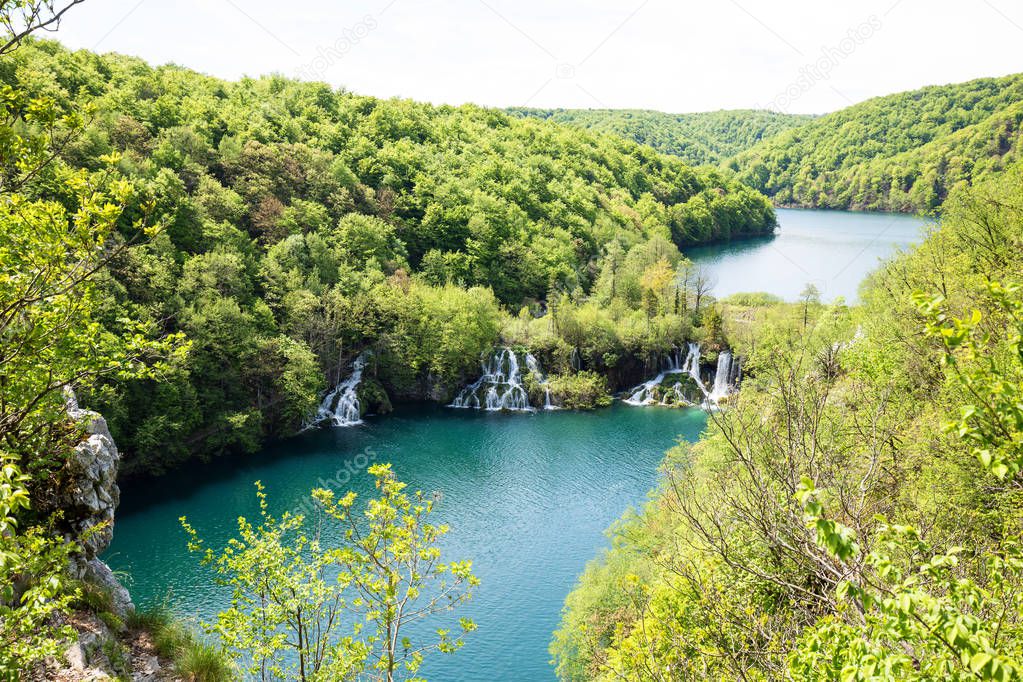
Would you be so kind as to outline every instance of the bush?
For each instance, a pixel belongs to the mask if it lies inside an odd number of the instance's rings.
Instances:
[[[102,587],[93,583],[85,581],[80,581],[75,586],[77,589],[77,596],[71,605],[77,609],[93,613],[100,614],[106,612],[111,612],[113,608],[113,598],[109,591]]]
[[[550,377],[548,384],[552,401],[556,405],[567,409],[586,410],[610,406],[612,399],[610,395],[605,377],[590,371],[582,371],[574,374],[563,374]]]
[[[236,679],[233,668],[221,649],[217,646],[208,642],[191,640],[175,661],[174,671],[183,678],[191,682],[223,682]]]
[[[721,299],[720,303],[742,307],[764,307],[778,304],[784,302],[781,297],[765,292],[740,292]]]
[[[108,611],[104,611],[97,614],[97,616],[113,633],[121,633],[125,628],[125,622],[115,614]]]

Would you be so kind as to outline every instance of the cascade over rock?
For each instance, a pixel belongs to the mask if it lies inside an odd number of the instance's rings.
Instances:
[[[712,390],[708,396],[708,400],[716,404],[729,393],[731,383],[732,355],[730,351],[722,351],[719,355],[715,375],[714,382]]]
[[[548,410],[561,409],[552,404],[549,384],[537,360],[532,354],[527,352],[525,356],[526,365],[530,372],[532,372],[538,382],[544,391],[544,402],[543,409]]]
[[[484,409],[490,411],[531,411],[535,409],[530,403],[528,392],[523,383],[523,376],[518,355],[508,347],[499,349],[489,356],[484,355],[481,361],[481,377],[463,389],[448,407],[468,409]],[[544,409],[557,409],[551,403],[549,387],[536,358],[528,352],[522,357],[527,370],[545,390],[545,400]]]
[[[636,406],[659,405],[679,405],[700,406],[706,409],[712,409],[735,388],[741,363],[732,361],[731,351],[722,351],[719,356],[711,390],[704,384],[700,372],[701,344],[690,342],[688,346],[686,358],[683,363],[677,350],[666,359],[663,370],[651,379],[630,390],[623,402]],[[674,376],[680,379],[672,382]]]
[[[319,407],[311,425],[321,424],[329,421],[332,425],[342,427],[357,425],[363,423],[361,417],[361,407],[357,392],[368,357],[368,352],[363,352],[353,362],[352,371],[348,378],[341,382],[326,394]]]

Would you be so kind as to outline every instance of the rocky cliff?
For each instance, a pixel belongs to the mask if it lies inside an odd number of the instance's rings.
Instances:
[[[69,464],[69,482],[63,493],[61,504],[69,530],[69,540],[76,542],[81,552],[72,560],[71,571],[77,577],[95,583],[109,591],[113,598],[115,613],[122,618],[133,609],[130,595],[99,556],[109,545],[112,538],[115,513],[120,497],[117,479],[120,456],[104,418],[96,412],[80,409],[73,395],[68,393],[68,413],[72,420],[85,426],[87,436],[76,448]]]

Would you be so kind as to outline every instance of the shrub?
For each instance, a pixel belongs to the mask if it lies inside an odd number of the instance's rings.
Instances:
[[[721,303],[729,305],[744,307],[763,307],[775,305],[784,301],[781,297],[765,292],[740,292],[721,299]]]
[[[564,374],[553,376],[549,379],[549,388],[553,404],[567,409],[586,410],[609,406],[612,400],[610,395],[605,377],[590,371],[583,371],[573,374]]]

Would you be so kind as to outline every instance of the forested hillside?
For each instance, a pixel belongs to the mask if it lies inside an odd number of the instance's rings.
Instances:
[[[743,110],[674,114],[645,110],[570,109],[546,109],[512,108],[507,111],[517,116],[533,117],[594,131],[613,134],[647,145],[663,153],[679,157],[688,163],[716,165],[752,147],[761,141],[812,120],[812,116],[787,114],[757,110]]]
[[[938,86],[872,99],[827,115],[765,141],[741,153],[727,163],[745,183],[770,195],[778,205],[848,209],[905,211],[930,210],[939,207],[952,190],[1001,171],[1018,161],[1023,110],[1023,74],[998,78],[987,78],[954,85]]]
[[[920,246],[885,265],[865,284],[862,306],[803,304],[734,305],[723,312],[733,343],[745,356],[743,387],[728,410],[713,414],[709,429],[697,444],[679,446],[667,455],[665,483],[644,510],[628,516],[613,529],[613,549],[590,565],[570,597],[552,648],[562,680],[798,679],[1013,680],[1023,676],[1023,554],[1020,549],[1023,454],[1023,288],[1019,279],[1023,266],[1023,175],[1018,170],[954,195],[944,206],[942,224]]]
[[[670,278],[651,280],[648,297],[638,283],[643,271],[667,254],[664,268],[677,266],[679,246],[774,230],[775,216],[765,197],[712,170],[698,170],[632,142],[471,106],[434,107],[409,101],[383,101],[277,77],[228,83],[173,66],[153,68],[135,58],[68,51],[53,42],[26,44],[1,64],[3,83],[32,97],[51,97],[63,111],[88,110],[84,132],[69,137],[56,164],[25,185],[40,195],[59,191],[58,179],[71,167],[129,182],[126,209],[110,242],[101,320],[108,331],[124,332],[124,319],[141,320],[150,336],[183,332],[191,346],[185,361],[156,379],[102,384],[87,401],[103,410],[126,456],[125,471],[162,470],[188,456],[257,447],[267,435],[291,432],[314,410],[319,395],[358,352],[375,349],[368,403],[386,405],[389,397],[446,400],[501,336],[504,310],[543,312],[543,300],[564,298],[563,316],[594,287],[611,244],[611,295],[642,316],[671,310]],[[637,350],[662,327],[627,336]],[[630,350],[618,347],[602,366],[629,361]],[[626,252],[642,247],[655,258],[625,259]],[[637,282],[632,290],[615,279]]]

